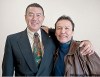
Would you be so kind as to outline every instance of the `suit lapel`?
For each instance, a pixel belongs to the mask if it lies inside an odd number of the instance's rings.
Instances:
[[[27,63],[32,71],[36,73],[38,69],[37,69],[34,58],[32,54],[31,46],[30,45],[27,34],[27,30],[23,31],[21,35],[20,40],[18,40],[18,43],[22,53]]]
[[[43,71],[45,67],[46,69],[47,64],[49,60],[48,54],[49,56],[48,51],[49,50],[47,50],[49,46],[48,42],[47,44],[48,41],[48,37],[45,32],[41,29],[42,40],[44,47],[44,54],[41,62],[40,67],[37,74],[38,76],[41,72],[42,71]]]

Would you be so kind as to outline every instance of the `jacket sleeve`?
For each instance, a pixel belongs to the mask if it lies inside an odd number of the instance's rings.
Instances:
[[[100,76],[100,58],[95,51],[94,54],[91,55],[85,55],[85,56],[83,56],[81,54],[78,55],[80,56],[80,64],[81,64],[82,68],[84,70],[84,74],[89,75],[89,76]],[[81,63],[82,63],[82,64]]]
[[[86,58],[87,62],[86,62],[91,74],[90,75],[96,76],[100,76],[100,58],[97,54],[96,51],[95,53],[89,56],[87,54]]]
[[[77,48],[78,45],[76,45],[80,43],[78,42],[75,43],[75,41],[73,47],[75,49],[71,49],[72,52],[72,50],[76,53],[69,55],[68,54],[65,58],[65,63],[66,61],[65,65],[66,63],[65,76],[91,76],[95,77],[100,76],[100,58],[96,53],[96,52],[93,54],[89,56],[90,55],[85,55],[85,56],[80,53],[80,51],[81,51],[79,47]],[[76,48],[76,52],[75,50]]]
[[[13,52],[11,45],[10,38],[8,36],[7,38],[5,46],[5,49],[3,61],[2,66],[2,76],[12,76],[13,74],[14,68],[13,59],[13,55],[12,50]]]

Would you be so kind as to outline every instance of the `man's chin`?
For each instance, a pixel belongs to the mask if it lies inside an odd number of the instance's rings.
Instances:
[[[61,41],[59,42],[61,43],[66,43],[68,41],[63,41],[65,40]]]

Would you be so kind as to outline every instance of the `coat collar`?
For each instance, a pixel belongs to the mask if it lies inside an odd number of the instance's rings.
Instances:
[[[72,40],[69,51],[70,52],[66,55],[73,55],[75,52],[79,47],[80,42],[78,41]]]
[[[70,46],[69,51],[67,55],[73,55],[75,52],[79,47],[80,42],[78,41],[72,40]],[[58,54],[59,48],[58,50],[57,48],[56,53],[56,57]]]

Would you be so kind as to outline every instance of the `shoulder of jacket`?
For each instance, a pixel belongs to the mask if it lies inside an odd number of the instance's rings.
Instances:
[[[16,39],[20,37],[23,32],[23,31],[20,32],[8,35],[7,38],[8,39],[14,39],[12,38]]]

